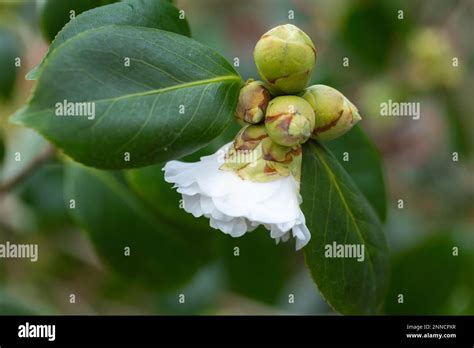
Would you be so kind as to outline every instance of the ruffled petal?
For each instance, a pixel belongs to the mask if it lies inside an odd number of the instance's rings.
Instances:
[[[228,143],[213,155],[202,157],[197,163],[185,163],[177,161],[169,161],[163,169],[165,173],[165,180],[173,185],[183,197],[185,211],[196,217],[204,216],[209,218],[211,227],[219,230],[233,237],[239,237],[246,233],[254,230],[260,225],[264,225],[276,242],[288,240],[292,234],[296,241],[296,249],[299,250],[309,242],[311,235],[305,224],[305,218],[300,208],[301,198],[297,181],[291,176],[285,177],[269,182],[256,182],[242,179],[235,172],[220,170],[225,154],[232,143]]]

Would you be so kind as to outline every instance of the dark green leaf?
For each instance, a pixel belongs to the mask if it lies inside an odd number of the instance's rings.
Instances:
[[[350,2],[346,7],[347,11],[345,16],[341,21],[339,36],[342,43],[346,46],[346,50],[351,54],[358,68],[365,68],[370,72],[379,71],[388,65],[392,49],[396,43],[398,38],[403,37],[410,29],[411,25],[411,21],[408,17],[410,11],[405,11],[406,18],[400,21],[397,17],[401,4],[397,6],[396,1],[359,0]]]
[[[304,146],[301,193],[303,199],[302,208],[312,237],[310,242],[304,249],[306,260],[312,276],[323,296],[336,311],[345,314],[371,314],[379,312],[383,303],[388,279],[388,250],[384,233],[379,218],[365,197],[332,154],[318,143],[311,141]],[[359,262],[357,257],[326,257],[327,248],[334,243],[343,248],[347,245],[364,246],[364,260]]]
[[[355,126],[350,132],[339,138],[326,143],[326,145],[351,177],[368,200],[379,216],[382,221],[385,221],[387,212],[386,200],[387,201],[384,179],[382,164],[379,152],[371,140],[359,126]],[[348,160],[343,160],[347,152]]]
[[[125,171],[125,176],[130,187],[155,210],[161,215],[166,218],[189,227],[189,225],[202,231],[210,231],[216,233],[209,225],[209,219],[202,217],[197,219],[180,208],[181,195],[174,189],[172,184],[168,183],[164,180],[164,173],[162,170],[164,163],[156,165]],[[183,161],[188,162],[194,162],[199,161],[200,157],[212,154],[225,144],[231,141],[238,132],[241,127],[234,121],[223,133],[204,148],[184,158]]]
[[[69,222],[69,216],[64,204],[63,191],[64,169],[63,165],[57,163],[45,164],[25,180],[18,191],[19,196],[24,203],[31,208],[34,214],[38,228],[45,231],[49,231],[55,228],[62,227]]]
[[[209,226],[209,221],[206,217],[196,218],[182,209],[181,196],[176,190],[172,188],[172,184],[167,183],[164,179],[163,164],[143,168],[126,171],[125,176],[129,185],[148,205],[161,218],[171,222],[177,230],[190,231],[194,231],[188,234],[187,238],[194,244],[196,248],[208,248],[215,245],[216,231]]]
[[[54,40],[50,46],[47,54],[42,63],[33,70],[27,75],[27,79],[33,80],[37,78],[43,66],[45,60],[51,53],[55,49],[67,40],[75,36],[84,31],[105,26],[114,24],[121,25],[127,25],[160,29],[173,32],[181,35],[190,36],[190,30],[186,19],[180,19],[178,10],[166,0],[127,0],[121,2],[99,7],[83,13],[67,23]],[[59,0],[63,3],[69,5],[70,1]]]
[[[18,69],[15,65],[15,59],[20,56],[21,52],[19,45],[19,39],[13,32],[6,28],[0,26],[0,65],[1,69],[0,80],[0,100],[5,99],[9,99],[12,95],[14,88]]]
[[[77,165],[72,165],[67,167],[66,176],[66,205],[70,199],[75,199],[75,209],[70,210],[73,216],[88,234],[96,250],[106,264],[130,281],[134,280],[160,290],[174,288],[183,284],[190,279],[197,270],[208,261],[211,253],[210,246],[198,245],[194,244],[191,237],[195,238],[196,231],[192,229],[181,229],[158,217],[156,213],[151,210],[117,178],[109,172],[90,169]],[[130,247],[130,256],[125,255],[126,247]]]
[[[103,168],[130,168],[144,166],[180,157],[193,152],[206,145],[229,125],[236,105],[241,79],[229,63],[218,54],[194,40],[172,33],[156,29],[111,25],[84,32],[69,40],[55,50],[47,61],[29,105],[17,112],[13,118],[14,122],[33,128],[42,134],[74,159],[87,165]],[[57,103],[65,102],[85,103],[95,107],[95,118],[84,116],[56,116]],[[130,66],[124,66],[125,57],[130,58]]]
[[[93,8],[111,3],[118,0],[66,0],[68,1],[60,0],[45,0],[42,5],[40,17],[40,26],[46,39],[51,42],[64,25],[70,21],[72,17],[76,16],[83,12]]]
[[[442,232],[434,235],[420,241],[417,245],[399,253],[393,257],[392,277],[385,307],[387,314],[406,315],[450,315],[463,313],[454,313],[450,303],[461,300],[462,303],[466,301],[460,298],[466,289],[468,298],[472,298],[474,289],[474,278],[473,263],[468,261],[470,255],[472,259],[472,252],[469,248],[467,243],[462,243],[449,233]],[[457,256],[453,256],[453,246],[458,248]],[[403,295],[403,303],[399,303],[399,295]],[[470,283],[470,287],[462,289]],[[474,301],[471,299],[471,306]]]
[[[291,257],[295,252],[291,243],[284,243],[279,245],[275,245],[275,241],[270,237],[270,233],[262,227],[259,228],[238,238],[232,238],[228,236],[222,236],[221,241],[223,242],[221,246],[226,273],[230,289],[233,291],[243,295],[269,304],[274,304],[280,297],[287,281],[290,275],[291,265]]]
[[[164,173],[162,170],[164,164],[157,165],[126,171],[125,176],[130,187],[159,214],[165,218],[170,220],[186,228],[191,228],[201,231],[207,231],[211,232],[208,219],[202,217],[197,219],[190,214],[184,211],[181,207],[181,195],[174,189],[172,184],[168,183],[164,180]],[[200,231],[196,236],[197,237],[208,237],[204,239],[209,239],[209,233],[206,233],[202,236]]]

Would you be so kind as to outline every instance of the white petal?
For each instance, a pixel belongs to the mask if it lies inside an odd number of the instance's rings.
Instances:
[[[203,211],[202,211],[200,203],[199,196],[190,196],[182,194],[183,200],[183,207],[186,212],[190,213],[195,217],[199,217],[203,215]]]
[[[300,208],[301,198],[299,191],[299,186],[295,179],[291,176],[265,183],[243,180],[234,172],[220,170],[224,156],[231,143],[230,142],[213,155],[202,157],[198,163],[184,163],[177,161],[168,162],[163,169],[165,173],[165,180],[173,184],[183,196],[185,210],[197,217],[204,215],[210,219],[210,226],[234,237],[238,237],[248,232],[252,231],[260,225],[264,225],[266,229],[270,231],[270,236],[278,242],[282,240],[287,241],[292,234],[296,239],[296,248],[300,249],[309,242],[311,235],[305,224],[305,218]]]
[[[216,229],[220,229],[221,231],[234,237],[240,237],[247,232],[247,225],[244,219],[240,218],[234,219],[230,221],[224,221],[212,218],[211,216],[210,221],[210,226]]]
[[[310,241],[311,237],[310,231],[309,230],[306,226],[305,224],[301,224],[294,226],[292,230],[293,234],[293,235],[296,239],[296,250],[300,250],[302,248]]]

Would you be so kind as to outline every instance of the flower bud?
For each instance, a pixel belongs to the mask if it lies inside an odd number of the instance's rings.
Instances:
[[[224,164],[220,166],[221,170],[234,172],[243,179],[258,182],[268,182],[292,175],[299,183],[301,175],[301,170],[302,152],[300,146],[288,147],[280,145],[272,141],[270,137],[266,133],[264,125],[248,125],[241,130],[237,135],[232,145],[228,148],[224,158]]]
[[[312,132],[315,125],[315,117],[314,112],[310,104],[301,97],[293,96],[281,96],[270,101],[265,118],[265,126],[268,134],[273,141],[278,144],[284,146],[293,146],[301,144],[308,140]]]
[[[337,90],[331,87],[324,85],[314,85],[307,88],[302,96],[310,104],[314,111],[315,115],[315,126],[311,136],[313,139],[322,140],[332,140],[344,134],[352,128],[361,118],[356,107],[341,93]]]
[[[250,80],[241,88],[235,116],[240,120],[242,120],[248,123],[255,124],[259,123],[263,119],[268,104],[271,98],[269,91],[264,86],[262,82]]]
[[[234,142],[234,146],[236,150],[253,150],[260,142],[263,138],[269,137],[263,124],[261,125],[248,125],[240,130],[236,136]]]
[[[256,159],[252,162],[235,170],[235,171],[242,179],[260,182],[268,182],[292,175],[299,182],[301,175],[301,161],[302,157],[301,147],[299,146],[292,148],[279,145],[275,143],[268,137],[263,139],[255,150]]]
[[[242,128],[236,136],[232,145],[227,152],[224,158],[225,163],[222,167],[222,169],[231,170],[237,170],[248,165],[251,162],[255,160],[255,158],[259,156],[257,147],[263,139],[268,138],[268,136],[265,127],[262,123],[261,125],[248,125]]]
[[[312,41],[304,32],[295,26],[290,24],[285,24],[272,29],[263,35],[257,43],[254,50],[254,59],[261,78],[270,86],[272,92],[276,94],[294,94],[302,91],[308,84],[316,59],[316,50]]]

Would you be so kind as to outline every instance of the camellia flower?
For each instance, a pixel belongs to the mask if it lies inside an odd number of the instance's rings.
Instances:
[[[210,221],[210,226],[234,237],[239,237],[263,224],[277,242],[286,241],[293,235],[298,250],[305,246],[311,238],[310,232],[305,224],[305,217],[301,209],[300,183],[302,155],[301,145],[311,138],[321,141],[335,139],[348,131],[361,119],[356,107],[340,92],[331,87],[323,85],[314,85],[303,90],[307,85],[316,60],[316,50],[310,38],[298,28],[289,24],[276,27],[261,37],[254,50],[254,59],[263,82],[250,80],[241,88],[235,115],[237,120],[248,124],[237,135],[234,141],[225,145],[213,155],[202,157],[198,163],[168,162],[164,168],[166,181],[173,184],[183,198],[185,210],[197,217],[206,216]]]
[[[268,137],[264,125],[248,125],[241,130],[234,141],[225,145],[213,155],[203,157],[197,163],[186,163],[178,161],[169,161],[164,168],[166,182],[173,183],[177,191],[182,194],[185,210],[197,217],[204,216],[210,219],[210,226],[234,237],[239,237],[263,224],[277,243],[281,240],[286,241],[293,235],[296,239],[296,250],[301,249],[309,242],[311,235],[305,224],[305,218],[300,208],[302,200],[299,192],[301,168],[301,146],[287,147],[276,144]]]

